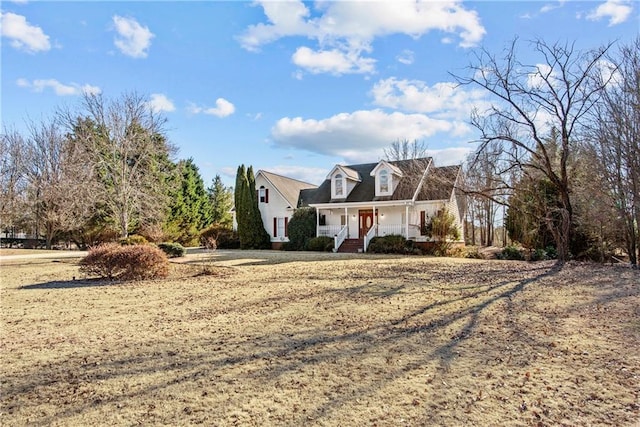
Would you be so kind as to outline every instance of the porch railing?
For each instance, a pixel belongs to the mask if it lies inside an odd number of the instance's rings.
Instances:
[[[406,229],[405,225],[401,224],[386,224],[382,225],[378,225],[378,229],[377,236],[397,235],[401,235],[407,238],[406,233]]]
[[[339,248],[348,236],[348,226],[344,225],[337,234],[334,235],[334,252],[337,252]]]
[[[367,249],[370,242],[373,238],[374,237],[378,235],[378,225],[374,224],[368,231],[365,236],[364,239],[364,243],[363,252],[367,252]]]
[[[320,225],[318,231],[318,236],[327,236],[332,237],[338,234],[341,230],[341,226],[339,225]]]

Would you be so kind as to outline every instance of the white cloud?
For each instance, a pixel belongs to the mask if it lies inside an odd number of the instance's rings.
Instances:
[[[0,13],[0,27],[2,37],[6,37],[11,40],[10,45],[19,50],[23,50],[30,53],[35,53],[39,51],[47,51],[51,49],[51,45],[49,41],[49,36],[46,35],[41,28],[30,24],[24,16],[8,12],[4,13]]]
[[[140,25],[134,18],[127,18],[115,15],[113,21],[117,35],[113,42],[123,54],[136,58],[143,58],[147,57],[149,48],[151,44],[151,39],[156,36],[150,31],[148,27]]]
[[[87,84],[81,85],[74,83],[64,84],[54,79],[37,79],[30,82],[27,79],[21,78],[16,81],[17,86],[29,88],[34,92],[42,92],[48,88],[52,89],[57,96],[71,96],[80,95],[84,93],[93,94],[97,94],[101,93],[101,88]]]
[[[633,9],[630,2],[627,0],[607,0],[594,9],[587,15],[587,19],[592,20],[599,20],[603,18],[609,18],[609,26],[617,25],[626,21],[630,15]]]
[[[94,86],[86,84],[81,86],[81,92],[83,93],[95,95],[99,94],[103,91],[97,86]]]
[[[163,94],[156,93],[151,95],[148,104],[152,111],[157,113],[162,112],[171,112],[175,110],[175,106],[171,100],[167,96]]]
[[[406,65],[410,65],[413,64],[414,60],[414,52],[410,50],[406,49],[402,51],[400,55],[398,55],[396,59],[401,63]]]
[[[216,101],[216,107],[201,107],[194,104],[189,106],[189,111],[194,114],[206,114],[211,115],[222,118],[230,115],[235,112],[235,106],[230,102],[223,98],[218,98]]]
[[[305,69],[314,74],[325,73],[329,73],[338,75],[352,73],[372,73],[375,67],[375,60],[370,58],[361,58],[357,52],[343,52],[337,49],[314,51],[307,47],[301,47],[296,50],[292,57],[292,61],[297,65]]]
[[[557,2],[553,3],[548,3],[544,5],[540,8],[540,13],[547,13],[553,10],[563,7],[566,2],[566,0],[558,0]]]
[[[463,121],[467,121],[474,108],[486,109],[489,105],[484,91],[465,89],[452,82],[442,82],[429,86],[419,80],[399,80],[394,77],[378,81],[373,87],[371,93],[377,106],[412,112],[429,113],[433,118]]]
[[[374,161],[382,156],[382,151],[393,141],[398,139],[421,140],[439,133],[445,133],[458,135],[461,131],[460,124],[444,120],[431,118],[423,114],[386,113],[380,110],[363,110],[350,113],[343,113],[321,120],[285,117],[279,120],[271,130],[271,136],[275,145],[283,147],[289,147],[326,155],[339,156],[350,162]]]
[[[433,157],[434,163],[436,166],[440,166],[457,165],[463,163],[467,158],[475,149],[475,147],[464,146],[466,147],[455,147],[443,149],[435,150],[427,149],[427,155]]]
[[[327,72],[340,75],[346,64],[353,64],[346,69],[352,72],[374,72],[373,58],[362,57],[362,53],[371,53],[374,38],[395,34],[404,34],[416,38],[435,30],[458,38],[460,47],[477,46],[486,32],[476,12],[465,8],[460,0],[445,0],[436,2],[408,0],[369,2],[337,1],[316,2],[313,16],[305,3],[298,0],[283,2],[260,0],[255,3],[262,6],[268,22],[249,26],[238,38],[244,49],[255,51],[264,45],[285,37],[302,36],[318,42],[318,48],[299,47],[294,54],[294,63],[313,72]]]
[[[536,64],[536,71],[529,74],[527,78],[527,84],[529,88],[539,89],[545,84],[545,80],[550,82],[554,80],[556,75],[552,69],[548,64]]]

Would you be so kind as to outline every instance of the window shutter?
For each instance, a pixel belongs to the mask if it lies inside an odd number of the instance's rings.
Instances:
[[[277,217],[274,217],[273,220],[273,236],[276,237],[277,237]]]
[[[284,220],[284,237],[288,237],[288,217],[285,217]]]
[[[265,203],[268,203],[269,201],[269,189],[267,188],[265,188]]]
[[[425,211],[420,211],[420,235],[425,235]]]

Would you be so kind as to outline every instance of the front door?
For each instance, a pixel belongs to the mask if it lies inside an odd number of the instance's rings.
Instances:
[[[373,225],[373,221],[374,217],[372,209],[368,210],[359,210],[359,238],[364,238],[369,230]]]

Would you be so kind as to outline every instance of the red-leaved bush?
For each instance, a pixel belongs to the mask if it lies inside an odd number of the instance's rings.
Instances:
[[[107,243],[90,249],[88,255],[80,261],[80,271],[87,274],[108,278],[112,280],[138,280],[167,277],[169,271],[169,262],[165,253],[157,247],[152,245],[134,245],[124,246],[114,243]]]

